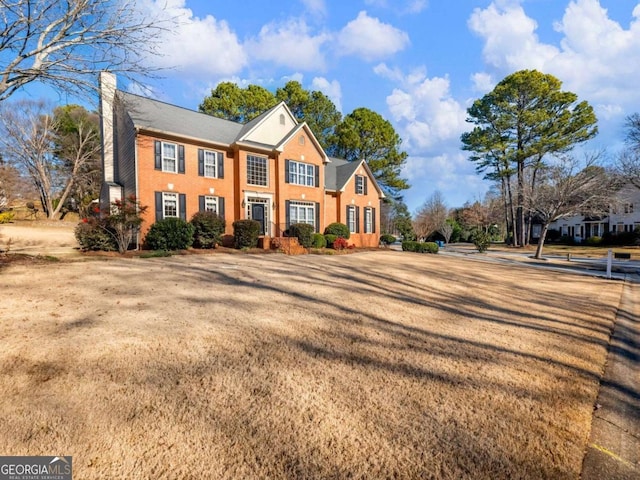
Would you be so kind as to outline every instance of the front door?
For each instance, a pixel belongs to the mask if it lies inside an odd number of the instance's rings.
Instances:
[[[265,204],[255,203],[251,203],[251,218],[256,221],[260,222],[260,235],[265,235]]]

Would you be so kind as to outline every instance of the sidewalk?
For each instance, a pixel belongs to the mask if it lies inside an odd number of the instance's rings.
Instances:
[[[604,376],[601,384],[596,407],[592,420],[591,433],[583,463],[582,480],[628,480],[640,478],[640,286],[637,274],[632,282],[629,277],[625,283],[623,294],[610,344]]]

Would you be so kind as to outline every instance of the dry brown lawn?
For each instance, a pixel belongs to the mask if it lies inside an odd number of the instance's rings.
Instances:
[[[622,283],[521,267],[512,267],[435,255],[380,251],[338,256],[230,255],[187,256],[155,259],[126,259],[9,266],[0,270],[0,452],[5,455],[73,455],[75,479],[113,478],[224,479],[376,479],[380,478],[487,479],[578,478],[609,337],[622,289]]]

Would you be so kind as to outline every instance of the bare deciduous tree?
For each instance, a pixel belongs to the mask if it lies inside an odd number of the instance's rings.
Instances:
[[[419,239],[425,239],[434,233],[438,232],[445,224],[448,217],[448,209],[440,192],[436,190],[423,204],[416,213],[413,224],[415,233]]]
[[[74,0],[62,1],[40,0],[0,0],[0,17],[2,21],[0,28],[0,101],[5,100],[22,87],[36,80],[50,85],[59,90],[72,93],[89,92],[96,88],[96,72],[106,70],[128,76],[153,74],[153,70],[144,59],[151,55],[155,55],[165,23],[142,10],[142,3],[135,0]]]
[[[94,123],[87,119],[77,118],[74,132],[66,136],[62,142],[59,136],[56,119],[50,112],[49,105],[43,101],[22,100],[11,104],[0,102],[0,145],[7,160],[27,174],[37,191],[45,214],[52,219],[57,217],[74,185],[76,179],[86,163],[94,159],[100,146],[98,139],[98,132]],[[54,199],[58,199],[58,203],[54,206]]]
[[[531,204],[532,212],[542,224],[542,230],[536,251],[535,258],[541,258],[544,244],[550,223],[564,216],[581,215],[587,214],[594,215],[603,214],[607,212],[612,199],[612,193],[617,189],[614,178],[602,167],[598,165],[599,155],[588,155],[584,162],[579,162],[575,157],[567,156],[560,158],[558,163],[545,169],[542,173],[543,178],[535,192]]]

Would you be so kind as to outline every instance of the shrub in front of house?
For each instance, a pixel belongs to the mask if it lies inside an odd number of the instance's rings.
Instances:
[[[104,219],[92,217],[85,219],[75,227],[74,234],[82,251],[117,251],[117,246],[114,235],[110,233]]]
[[[433,242],[426,242],[422,244],[422,253],[424,253],[437,254],[439,251],[439,247],[437,243]]]
[[[325,229],[324,233],[325,235],[330,234],[335,235],[340,238],[349,239],[350,237],[350,232],[348,226],[342,223],[335,222],[328,225]]]
[[[593,236],[586,238],[585,243],[588,246],[598,246],[602,244],[602,238],[599,236]]]
[[[215,213],[206,211],[204,212],[198,212],[194,214],[190,222],[194,226],[193,242],[193,246],[197,248],[207,249],[214,248],[222,242],[222,235],[224,234],[226,224],[225,220]]]
[[[382,234],[380,238],[380,242],[384,245],[388,246],[396,242],[396,237],[392,235],[388,234]]]
[[[333,248],[333,244],[338,237],[336,235],[332,234],[325,234],[324,237],[326,244],[327,247],[329,248]]]
[[[311,246],[314,248],[324,248],[327,246],[327,242],[325,236],[319,233],[315,233],[312,235]]]
[[[233,223],[234,246],[238,249],[247,248],[253,248],[257,247],[260,233],[260,223],[255,220],[250,220],[238,220]]]
[[[288,237],[297,237],[298,241],[300,245],[306,248],[310,248],[312,245],[312,237],[314,233],[314,228],[312,225],[305,223],[296,223],[289,226],[288,233]]]
[[[341,237],[337,237],[334,241],[332,245],[332,248],[336,250],[343,250],[349,247],[348,243],[346,239]]]
[[[145,238],[144,244],[146,249],[170,251],[187,249],[193,244],[194,226],[179,218],[165,218],[154,223],[151,227]]]

